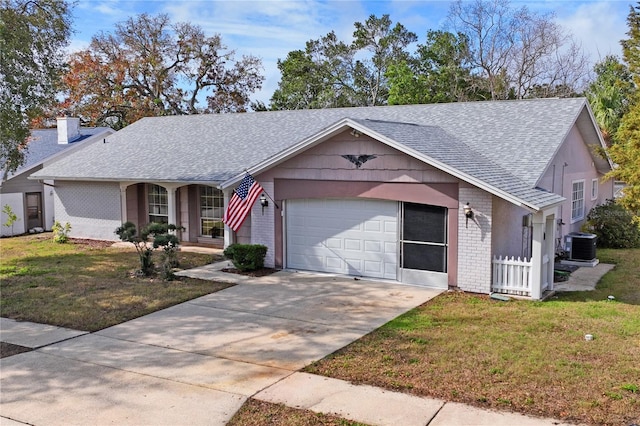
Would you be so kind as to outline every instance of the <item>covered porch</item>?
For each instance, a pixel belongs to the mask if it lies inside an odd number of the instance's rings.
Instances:
[[[130,221],[139,229],[152,222],[170,223],[182,226],[182,230],[178,231],[178,236],[182,242],[220,248],[224,246],[225,238],[230,238],[222,220],[225,205],[228,201],[229,193],[219,189],[213,184],[193,184],[162,182],[120,182],[121,214],[123,222]]]

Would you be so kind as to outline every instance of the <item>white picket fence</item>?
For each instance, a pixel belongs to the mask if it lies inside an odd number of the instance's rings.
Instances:
[[[509,257],[502,258],[502,256],[498,257],[494,256],[492,262],[493,270],[493,274],[492,292],[516,295],[525,296],[531,296],[532,284],[532,264],[531,260]]]

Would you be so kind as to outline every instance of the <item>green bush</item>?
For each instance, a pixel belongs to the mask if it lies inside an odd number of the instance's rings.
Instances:
[[[589,213],[585,224],[583,230],[596,234],[598,238],[598,247],[617,248],[631,248],[640,247],[640,228],[632,213],[613,200],[608,200],[606,203],[595,207]]]
[[[56,220],[52,228],[53,234],[53,238],[56,243],[64,244],[64,243],[68,242],[69,234],[71,230],[71,226],[69,222],[66,222],[64,226],[58,221]]]
[[[241,271],[251,271],[263,268],[264,264],[264,259],[267,252],[267,246],[256,244],[232,244],[223,251],[224,255],[231,260],[236,268]]]

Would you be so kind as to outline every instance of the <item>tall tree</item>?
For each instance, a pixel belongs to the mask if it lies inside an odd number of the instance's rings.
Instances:
[[[408,60],[390,66],[387,73],[389,84],[389,104],[410,104],[465,101],[483,99],[488,95],[479,89],[485,85],[476,77],[471,74],[470,57],[467,37],[463,34],[457,34],[441,31],[428,31],[425,44],[419,44],[415,55]]]
[[[609,177],[622,181],[626,184],[621,202],[634,213],[640,221],[640,94],[637,89],[640,82],[640,1],[635,7],[631,6],[627,21],[629,29],[626,35],[630,38],[621,41],[623,49],[623,57],[631,73],[636,89],[631,101],[628,111],[623,117],[615,137],[616,142],[609,150],[609,154],[617,166],[609,173]]]
[[[622,118],[628,110],[630,102],[635,92],[635,88],[631,74],[627,66],[619,61],[616,56],[610,55],[594,65],[594,72],[596,77],[590,84],[585,92],[593,111],[604,138],[608,145],[612,144]]]
[[[417,40],[417,35],[409,31],[399,23],[392,27],[392,21],[387,14],[378,19],[375,15],[371,15],[364,23],[356,22],[355,26],[353,48],[368,51],[372,57],[356,62],[356,76],[357,90],[364,96],[363,103],[369,106],[381,105],[387,103],[388,93],[388,83],[386,79],[386,71],[392,64],[408,60],[409,55],[406,51],[407,46]]]
[[[207,38],[200,27],[186,23],[172,24],[167,15],[152,16],[143,14],[118,24],[113,34],[99,34],[94,36],[88,49],[74,54],[70,59],[69,72],[64,76],[68,94],[63,106],[93,124],[121,128],[143,116],[191,114],[203,112],[241,112],[247,110],[250,94],[261,88],[264,78],[261,74],[261,60],[252,56],[245,56],[235,61],[235,51],[227,49],[218,34]],[[206,106],[201,107],[199,103],[203,93],[208,93]]]
[[[588,73],[588,60],[572,37],[553,21],[554,16],[550,14],[541,15],[530,11],[524,6],[519,9],[513,9],[508,0],[475,0],[468,2],[459,0],[451,5],[448,18],[450,24],[454,30],[467,36],[471,53],[471,63],[475,72],[485,79],[492,99],[524,98],[538,96],[569,96],[580,90],[584,79]]]
[[[333,31],[320,39],[307,41],[305,51],[300,50],[289,52],[285,60],[278,60],[278,66],[282,75],[281,80],[271,99],[271,109],[314,109],[351,106],[358,103],[353,79],[354,49],[338,39]]]
[[[616,135],[617,142],[609,149],[609,153],[616,166],[609,174],[609,177],[624,182],[626,185],[623,191],[623,196],[620,201],[627,208],[640,220],[640,103],[636,100],[631,106],[629,111],[625,115]]]
[[[271,109],[325,108],[329,107],[378,105],[387,103],[388,87],[386,72],[391,64],[404,61],[408,58],[406,47],[417,39],[416,35],[410,32],[400,24],[393,26],[388,14],[378,18],[372,15],[363,23],[355,22],[354,42],[346,43],[338,39],[335,33],[331,32],[319,39],[307,41],[305,50],[291,51],[284,60],[277,62],[282,75],[278,87],[271,100]]]
[[[63,48],[67,46],[70,35],[71,13],[69,4],[63,0],[0,0],[0,165],[7,171],[13,171],[23,163],[29,135],[30,122],[39,116],[43,110],[54,103],[57,86],[64,65]]]

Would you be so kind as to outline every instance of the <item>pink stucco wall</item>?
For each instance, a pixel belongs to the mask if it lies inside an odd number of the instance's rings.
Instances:
[[[600,155],[596,153],[591,153],[577,127],[574,127],[570,132],[565,142],[561,147],[539,182],[540,187],[563,196],[568,199],[559,209],[559,216],[564,224],[559,226],[558,233],[560,237],[571,232],[579,231],[585,219],[575,221],[571,220],[571,207],[572,187],[573,181],[584,180],[585,198],[585,218],[591,208],[613,198],[613,180],[603,181],[603,174],[597,171],[593,156]],[[595,178],[598,182],[598,196],[593,200],[591,196],[592,182]]]

